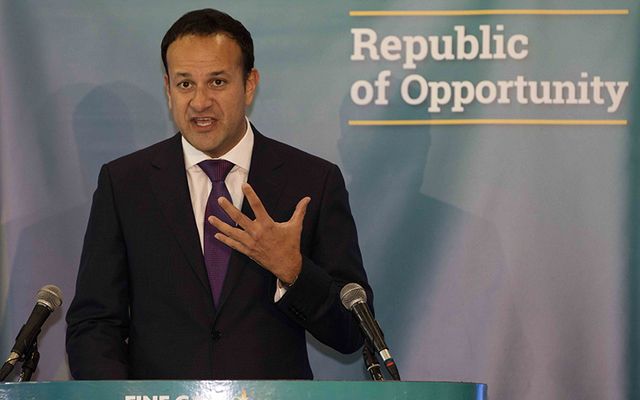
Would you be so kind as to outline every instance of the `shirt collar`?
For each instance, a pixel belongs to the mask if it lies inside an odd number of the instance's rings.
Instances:
[[[247,128],[241,140],[230,150],[225,154],[218,158],[226,160],[235,164],[234,168],[240,168],[248,172],[250,165],[252,152],[254,141],[254,134],[250,123],[247,117],[245,117]],[[185,169],[190,169],[197,165],[201,161],[212,159],[214,159],[193,146],[182,136],[181,138],[185,165]]]

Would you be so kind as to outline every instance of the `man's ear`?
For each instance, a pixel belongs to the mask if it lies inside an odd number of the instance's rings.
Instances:
[[[164,88],[167,99],[167,102],[169,110],[173,109],[172,108],[171,97],[169,85],[169,78],[167,74],[165,74],[164,77]]]
[[[249,73],[245,81],[245,102],[246,106],[250,106],[252,103],[259,83],[260,77],[258,70],[254,67]]]

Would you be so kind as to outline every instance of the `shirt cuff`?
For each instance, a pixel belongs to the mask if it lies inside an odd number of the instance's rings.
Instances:
[[[276,290],[274,294],[274,303],[279,301],[286,293],[288,289],[288,286],[283,283],[278,279],[276,279]]]

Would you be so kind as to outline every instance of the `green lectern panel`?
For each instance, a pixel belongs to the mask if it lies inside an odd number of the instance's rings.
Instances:
[[[0,400],[277,400],[347,400],[358,399],[415,400],[419,399],[436,400],[487,400],[487,388],[485,384],[440,382],[375,382],[319,381],[77,381],[60,382],[0,383]]]

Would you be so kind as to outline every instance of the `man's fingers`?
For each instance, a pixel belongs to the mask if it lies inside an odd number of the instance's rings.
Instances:
[[[257,219],[262,220],[272,220],[261,201],[251,186],[247,183],[242,185],[243,194],[244,193],[247,200]]]
[[[214,236],[216,239],[233,249],[238,251],[250,257],[248,248],[239,241],[232,239],[232,238],[221,233],[216,233]]]
[[[253,242],[253,238],[246,232],[240,229],[230,226],[216,217],[211,215],[207,220],[220,231],[214,235],[216,239],[235,250],[240,252],[253,259],[253,253],[250,246]]]
[[[251,238],[247,232],[243,230],[229,225],[215,216],[210,216],[207,221],[216,228],[222,233],[227,236],[237,241],[247,243]]]
[[[244,229],[247,229],[249,224],[251,223],[251,219],[250,219],[234,206],[229,200],[224,197],[219,197],[217,200],[222,209],[227,213],[231,219]]]
[[[301,225],[304,219],[309,202],[310,204],[311,198],[309,197],[304,197],[304,198],[300,200],[296,206],[296,208],[290,220],[292,222]]]

